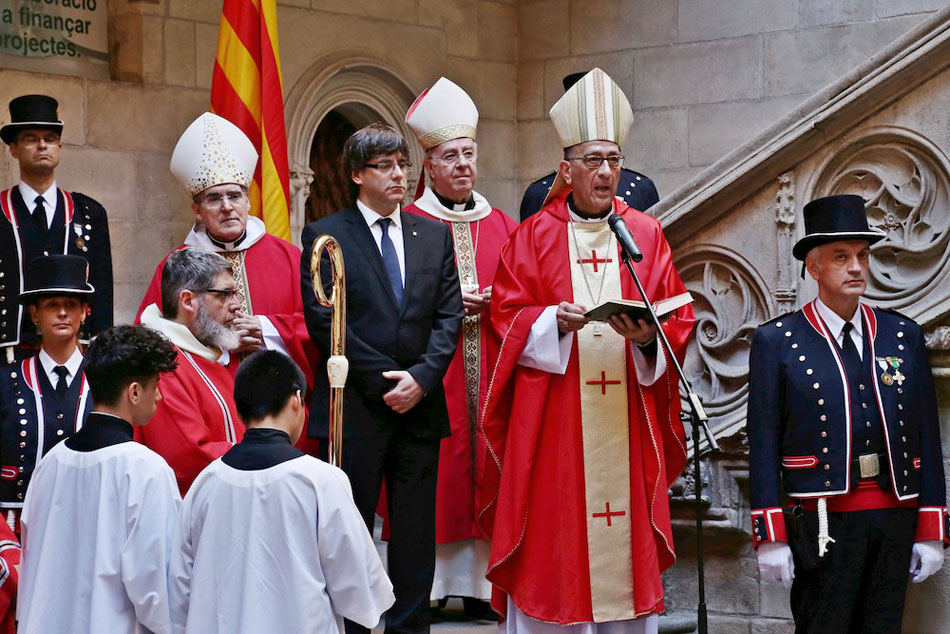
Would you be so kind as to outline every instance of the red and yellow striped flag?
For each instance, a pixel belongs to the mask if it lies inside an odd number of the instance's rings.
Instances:
[[[289,174],[276,17],[276,0],[224,0],[211,94],[211,111],[237,125],[253,142],[260,156],[254,180],[249,190],[252,215],[262,218],[269,234],[290,241],[289,206]]]

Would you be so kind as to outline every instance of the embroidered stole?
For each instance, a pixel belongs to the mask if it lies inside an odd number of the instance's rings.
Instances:
[[[246,250],[239,251],[222,251],[220,254],[229,262],[236,285],[237,297],[240,301],[241,305],[241,311],[246,315],[253,315],[248,283],[244,265]]]
[[[635,618],[633,589],[629,435],[626,353],[627,342],[607,324],[592,322],[576,333],[579,363],[588,550],[593,620],[597,623]],[[600,302],[621,297],[620,266],[610,231],[605,221],[596,223],[569,223],[568,236],[574,302],[592,308]]]
[[[481,331],[480,315],[467,315],[463,318],[461,343],[465,382],[465,391],[468,435],[472,478],[471,485],[474,491],[476,484],[474,467],[477,463],[476,446],[476,434],[479,406]],[[463,221],[453,221],[451,225],[461,288],[479,288],[474,246],[472,238],[471,223]]]

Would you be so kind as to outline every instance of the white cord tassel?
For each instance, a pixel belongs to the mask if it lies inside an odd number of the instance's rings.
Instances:
[[[828,526],[827,501],[825,497],[820,497],[817,502],[818,524],[819,534],[818,539],[819,553],[819,557],[823,557],[827,551],[829,543],[835,543],[834,539],[830,537]]]
[[[15,530],[15,516],[14,511],[10,508],[7,515],[7,523],[11,531]]]

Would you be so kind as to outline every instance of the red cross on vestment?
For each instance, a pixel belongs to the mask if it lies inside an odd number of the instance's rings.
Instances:
[[[607,521],[607,525],[608,527],[612,526],[611,518],[614,516],[624,516],[626,511],[611,511],[610,508],[609,502],[606,502],[605,506],[606,508],[605,512],[601,513],[593,513],[592,517],[596,518],[601,517],[605,517]]]
[[[612,262],[612,258],[601,259],[596,257],[596,250],[592,250],[592,259],[578,259],[577,262],[583,264],[593,264],[593,272],[598,272],[598,263],[608,263]]]
[[[606,395],[606,385],[617,385],[621,384],[621,380],[607,380],[605,375],[605,371],[602,371],[600,380],[586,381],[586,385],[599,385],[602,391],[602,395]]]

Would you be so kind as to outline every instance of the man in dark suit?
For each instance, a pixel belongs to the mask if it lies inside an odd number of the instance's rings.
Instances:
[[[623,167],[620,172],[616,196],[622,199],[628,206],[640,211],[645,211],[655,204],[659,199],[658,193],[654,184],[650,178],[638,172]],[[531,183],[525,191],[520,206],[520,219],[523,223],[528,217],[540,211],[546,198],[554,183],[557,171],[548,174]],[[565,92],[580,80],[588,71],[566,75],[562,81]]]
[[[946,509],[944,471],[934,384],[921,326],[895,311],[873,308],[859,301],[866,288],[870,246],[886,237],[883,232],[868,226],[862,197],[843,194],[814,200],[804,207],[805,234],[792,251],[818,285],[818,297],[800,309],[759,326],[751,345],[748,426],[750,449],[751,516],[762,581],[782,581],[791,588],[791,606],[797,632],[888,633],[900,631],[908,569],[918,584],[941,568],[950,527]],[[782,489],[796,506],[782,509]]]
[[[103,207],[93,199],[79,193],[71,193],[56,187],[55,172],[62,154],[61,134],[64,123],[59,120],[57,100],[45,95],[24,95],[10,101],[11,122],[0,128],[0,136],[19,164],[21,180],[18,185],[0,193],[0,346],[6,352],[0,361],[12,362],[34,354],[40,343],[25,310],[17,302],[18,294],[22,291],[26,268],[34,258],[55,254],[82,255],[89,263],[89,282],[97,289],[79,339],[82,343],[113,324],[113,284],[111,250],[106,213]]]
[[[349,377],[345,388],[343,466],[352,483],[354,500],[371,532],[382,480],[385,476],[391,535],[388,552],[389,572],[397,600],[386,616],[386,632],[428,632],[429,596],[435,561],[435,493],[440,440],[451,433],[442,382],[456,348],[463,311],[452,239],[448,226],[399,209],[406,192],[407,144],[395,129],[381,124],[372,124],[354,133],[343,146],[345,169],[359,190],[356,205],[305,226],[302,235],[301,286],[309,335],[326,358],[330,356],[331,311],[317,303],[311,283],[310,256],[314,241],[320,234],[332,234],[343,250],[346,272],[346,355],[349,361]],[[329,384],[326,370],[317,370],[308,434],[325,440],[328,436]],[[330,271],[328,257],[321,262],[321,274],[329,295]],[[366,632],[365,628],[347,621],[347,632]]]

